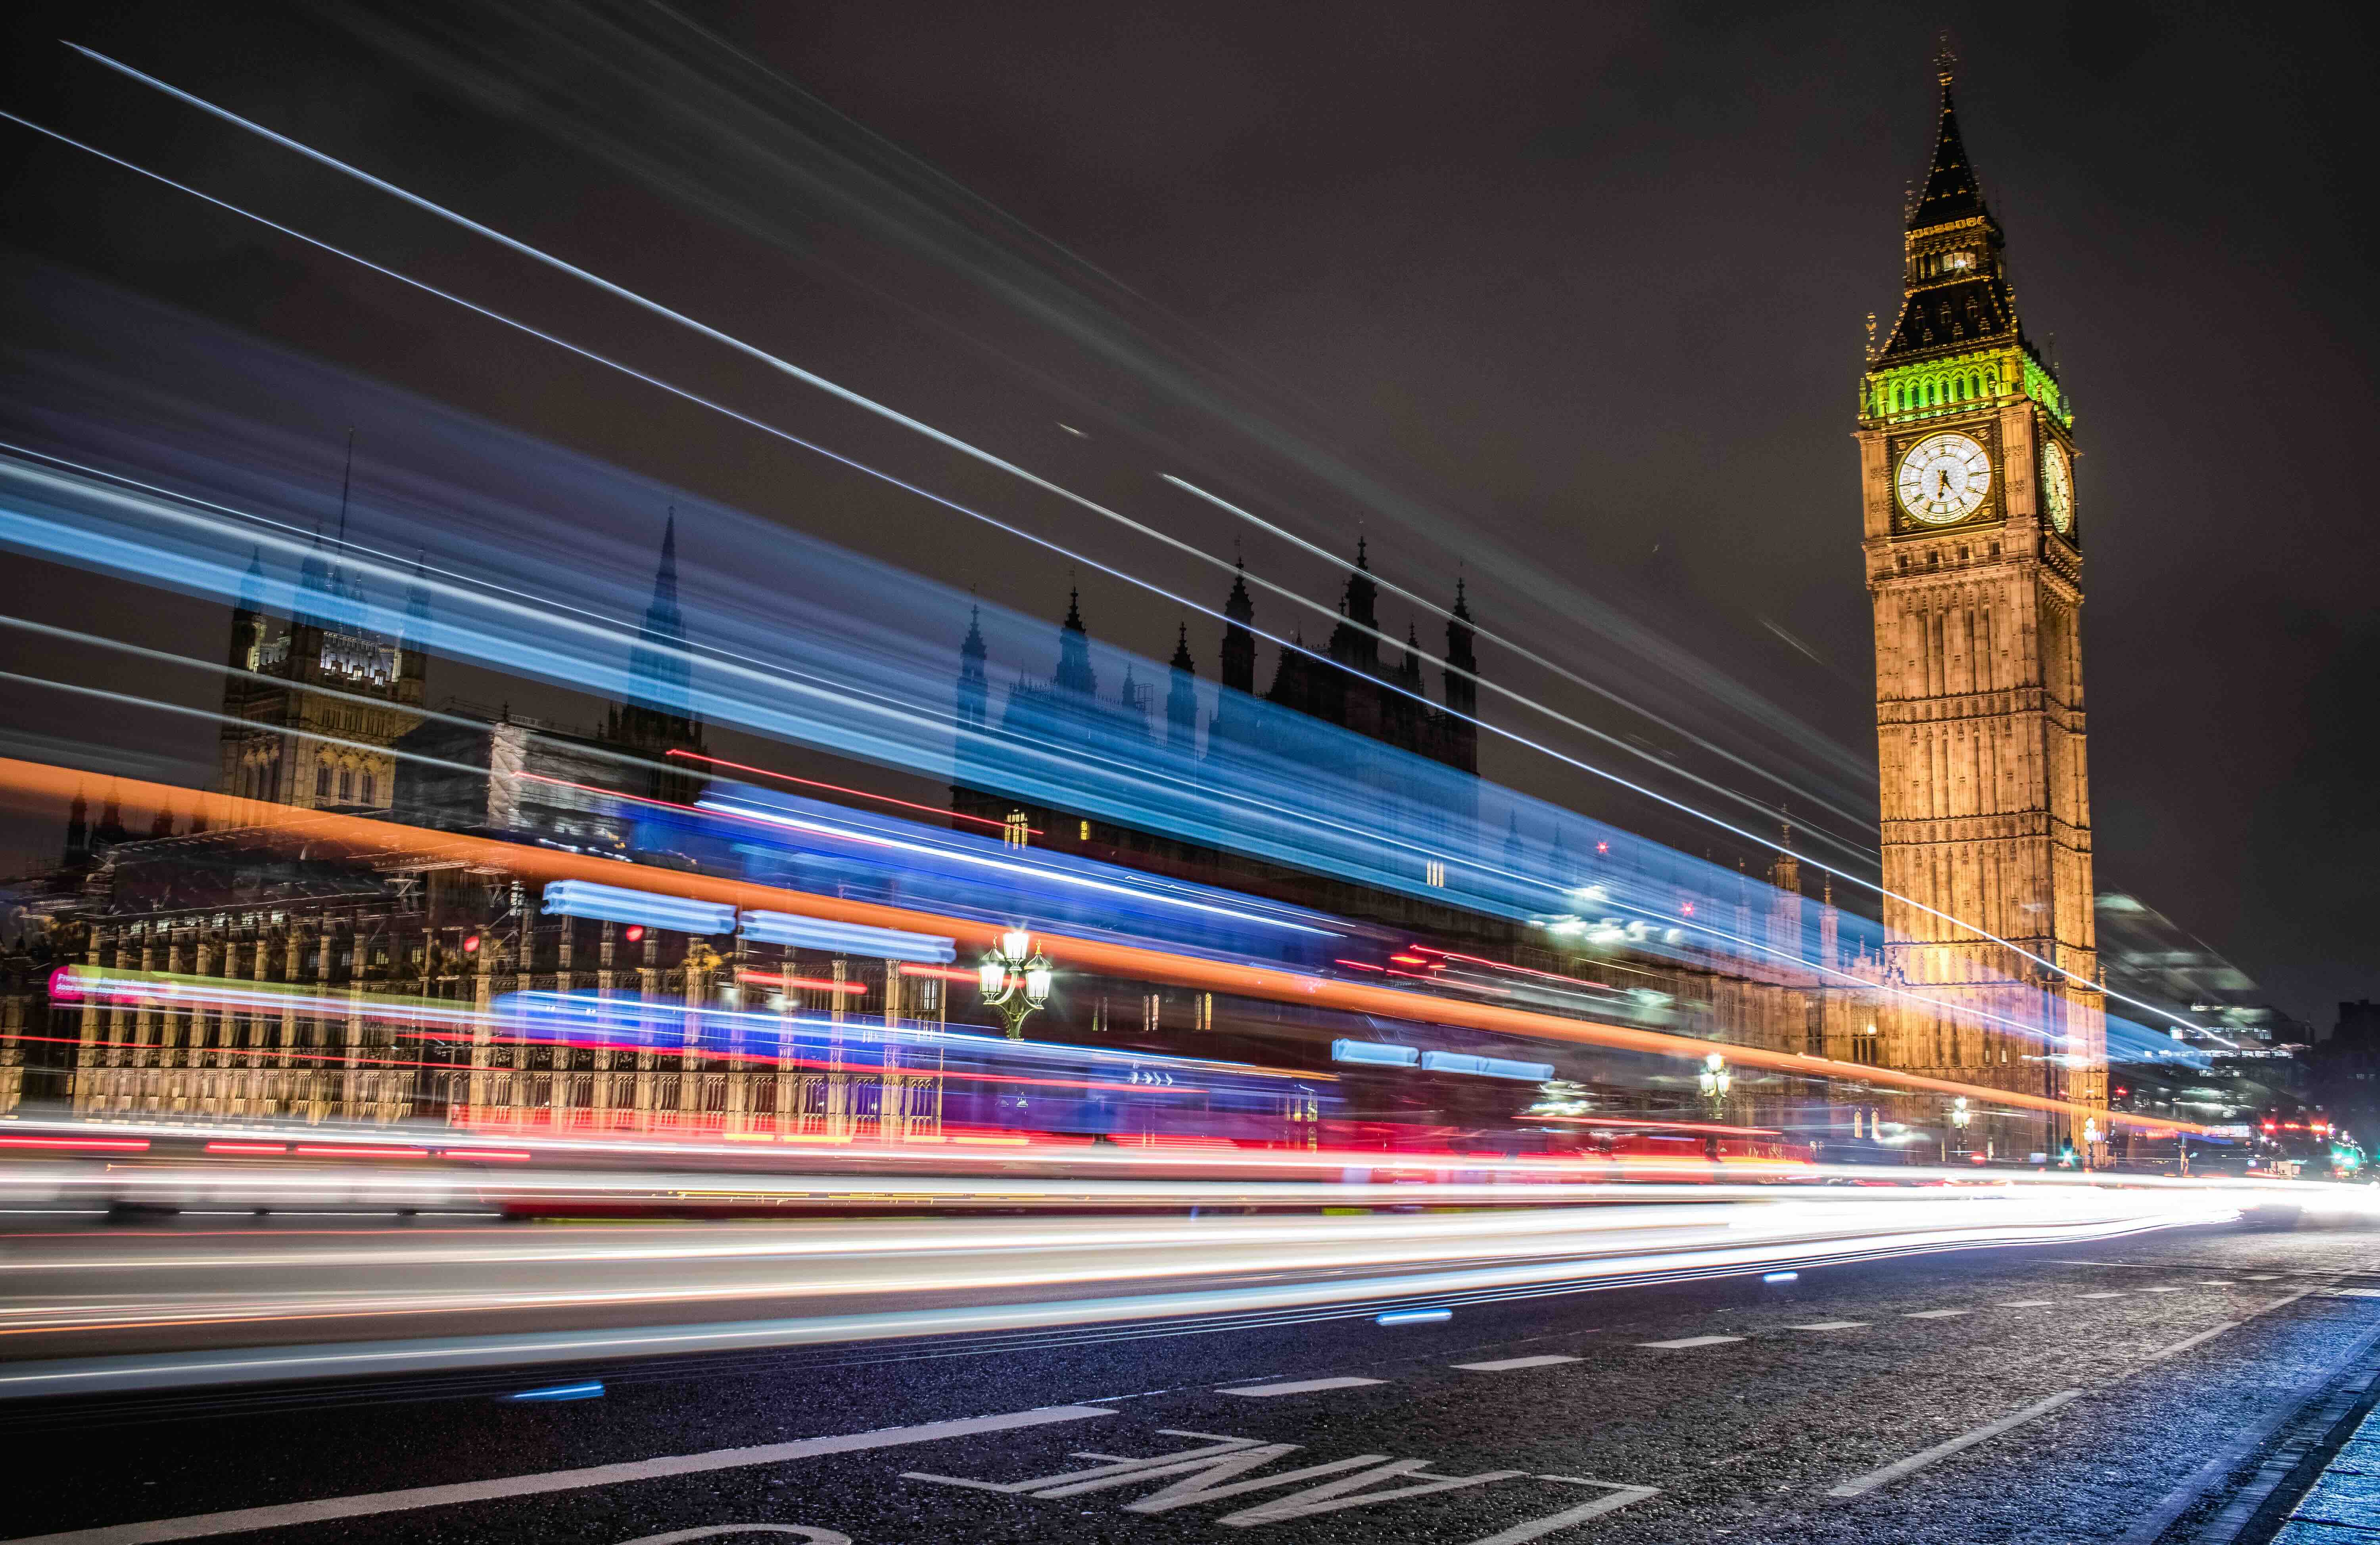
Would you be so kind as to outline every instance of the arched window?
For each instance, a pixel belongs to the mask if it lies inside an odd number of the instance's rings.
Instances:
[[[319,797],[328,797],[331,792],[332,781],[332,773],[328,765],[318,765],[314,794]]]
[[[1902,387],[1895,386],[1892,391],[1892,408],[1897,411],[1902,408],[1904,405],[1904,393]]]

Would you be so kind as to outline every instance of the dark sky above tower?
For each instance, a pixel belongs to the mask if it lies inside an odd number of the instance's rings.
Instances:
[[[1444,600],[1466,542],[1501,544],[1658,627],[1840,743],[1872,752],[1870,651],[1850,433],[1865,316],[1897,308],[1903,197],[1934,145],[1934,30],[1955,36],[1964,148],[2006,237],[2018,307],[2074,395],[2089,567],[2085,629],[2099,882],[2137,893],[2230,955],[2301,1016],[2380,989],[2378,732],[2380,517],[2366,447],[2375,408],[2368,10],[2090,4],[1750,7],[1361,3],[1295,6],[818,4],[689,6],[725,38],[1048,238],[1298,408],[1299,432],[1446,516],[1434,545],[1367,528],[1376,572]],[[1145,499],[1148,462],[1114,463],[1115,437],[1051,406],[1069,359],[929,267],[869,269],[836,232],[812,229],[795,253],[630,191],[388,61],[328,13],[159,5],[30,7],[11,36],[0,103],[244,196],[282,198],[331,233],[565,325],[626,330],[542,279],[102,79],[48,41],[70,35],[209,90],[740,329],[764,333],[829,372],[1102,493]],[[832,538],[903,557],[878,505],[840,480],[633,396],[2,127],[7,245]],[[1182,618],[976,530],[947,530],[910,558],[1056,620],[1076,581],[1091,632],[1166,660]],[[140,618],[198,653],[220,647],[220,611],[176,602]],[[1572,791],[1548,769],[1491,747],[1485,772],[1555,798]],[[1329,602],[1342,577],[1254,549],[1249,560]],[[89,581],[55,576],[42,603],[87,614],[110,599]],[[647,331],[646,357],[698,376],[719,366]],[[1190,646],[1211,680],[1219,627],[1192,618]],[[1352,548],[1360,509],[1310,512]],[[1472,608],[1494,627],[1500,597],[1474,573]],[[733,560],[681,530],[689,566]],[[1408,609],[1384,597],[1382,627],[1402,638]]]

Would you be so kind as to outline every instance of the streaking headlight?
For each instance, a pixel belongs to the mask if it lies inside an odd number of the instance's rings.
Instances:
[[[700,935],[727,934],[736,930],[736,910],[731,906],[703,903],[678,896],[576,881],[549,882],[543,889],[541,909],[545,915],[564,915],[644,925]]]
[[[756,910],[740,913],[741,935],[752,941],[873,958],[945,965],[955,960],[955,944],[953,939],[834,921],[773,911]]]

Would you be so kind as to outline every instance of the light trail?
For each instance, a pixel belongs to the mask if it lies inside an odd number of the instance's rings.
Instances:
[[[1639,1194],[1639,1205],[1402,1216],[841,1223],[779,1227],[462,1236],[134,1238],[120,1235],[28,1241],[5,1266],[28,1286],[98,1269],[117,1285],[106,1296],[55,1289],[0,1310],[0,1325],[20,1357],[54,1348],[76,1360],[18,1361],[0,1374],[0,1396],[203,1383],[749,1345],[799,1344],[1017,1326],[1045,1328],[1348,1308],[1390,1297],[1479,1302],[1523,1295],[1734,1275],[1954,1248],[2074,1242],[2236,1218],[2242,1194],[2217,1190],[1982,1187],[1961,1193],[1847,1191],[1788,1194],[1750,1186],[1704,1193],[1692,1207]],[[197,1348],[257,1334],[249,1326],[351,1325],[372,1339],[293,1347]],[[803,1317],[719,1322],[729,1305],[789,1302],[815,1307]],[[468,1328],[471,1319],[538,1328],[459,1340],[424,1334],[434,1324]],[[636,1308],[657,1321],[634,1330],[589,1327]],[[1018,1299],[997,1307],[963,1302],[990,1293]]]
[[[842,841],[934,856],[938,859],[1005,871],[1199,910],[1245,921],[1262,919],[1241,909],[1169,897],[1143,879],[1128,884],[1065,875],[1044,865],[1031,865],[847,829],[772,811],[764,814],[743,801],[712,799],[687,806],[539,774],[521,773],[520,778],[626,803],[674,809],[698,809],[766,825],[832,834]],[[1846,988],[1903,1000],[1946,1016],[2051,1042],[2063,1040],[2027,1021],[1971,1004],[1945,1005],[1918,990],[1878,982],[1689,917],[1670,918],[1635,902],[1606,898],[1597,903],[1661,925],[1670,933],[1692,933],[1729,946],[1742,960],[1762,958],[1831,979]],[[0,670],[0,678],[169,713],[253,728],[256,723],[220,712]],[[476,772],[480,770],[393,748],[382,748],[291,726],[261,725],[294,736],[370,751],[452,771]],[[1270,925],[1323,935],[1330,931],[1273,918]],[[2157,1006],[2106,989],[2108,996],[2154,1010]],[[646,766],[667,766],[642,759],[621,758]],[[461,724],[475,723],[441,715]],[[1649,942],[1632,934],[1631,943]]]
[[[586,282],[646,310],[687,328],[853,405],[918,432],[938,444],[977,459],[1087,509],[1176,547],[1220,567],[1222,561],[1043,479],[1027,470],[770,353],[563,260],[258,124],[82,45],[68,43],[65,45],[115,71],[299,154],[492,240],[532,260]],[[1,116],[109,160],[340,256],[354,261],[510,326],[514,326],[606,366],[623,371],[664,390],[786,440],[1037,544],[1214,618],[1222,616],[1216,609],[1169,591],[1086,555],[1075,554],[1057,544],[887,474],[617,363],[589,350],[516,322],[506,317],[351,254],[191,189],[11,114],[0,113]],[[1807,858],[1812,866],[1880,896],[1895,900],[2006,949],[2078,985],[2170,1018],[2169,1009],[2110,991],[2096,979],[2076,972],[2065,965],[1912,897],[1904,896],[1858,874]],[[1791,851],[1787,845],[1626,779],[1614,772],[1470,715],[1459,715],[1482,728],[1597,777],[1604,778],[1678,812],[1706,822],[1741,839],[1779,854]],[[1249,629],[1279,646],[1322,661],[1325,657],[1293,640],[1281,639],[1261,629]],[[1482,683],[1566,724],[1575,723],[1556,711],[1490,683]],[[1751,804],[1744,797],[1680,770],[1672,770],[1714,791]],[[1261,583],[1320,613],[1320,604],[1259,579]],[[1366,631],[1395,648],[1401,642],[1373,628]],[[1427,703],[1427,699],[1385,683],[1386,688]],[[1603,733],[1579,724],[1592,735],[1609,739]]]
[[[1967,1097],[1991,1105],[2050,1112],[2155,1132],[2204,1132],[2198,1125],[2061,1101],[2042,1096],[1937,1078],[1903,1070],[1692,1038],[1666,1032],[1327,979],[1290,969],[1207,959],[1140,946],[1046,934],[1045,946],[1060,962],[1101,974],[1424,1024],[1436,1024],[1696,1061],[1718,1048],[1733,1063],[1815,1078]],[[177,797],[204,810],[212,826],[304,824],[308,832],[378,852],[410,850],[477,855],[478,860],[526,877],[617,882],[628,867],[594,858],[326,812],[298,812],[284,807],[119,779],[127,798],[158,804]],[[985,921],[674,870],[667,879],[672,894],[751,909],[771,908],[872,926],[941,935],[988,949],[1002,929]],[[61,801],[72,797],[79,775],[65,769],[0,758],[0,789]]]
[[[1742,758],[1553,661],[1527,646],[1469,619],[1456,619],[1451,610],[1410,590],[1362,569],[1366,579],[1403,600],[1451,623],[1458,620],[1478,639],[1486,639],[1677,735],[1699,748],[1812,802],[1852,823],[1865,826],[1863,817],[1820,799],[1757,763]],[[1172,473],[1160,473],[1164,481],[1351,575],[1359,572],[1357,565]],[[1657,755],[1468,672],[1459,672],[1476,685],[1524,704],[1638,760],[1659,763]],[[1771,810],[1740,793],[1696,778],[1699,785],[1773,815],[1796,830],[1870,859],[1881,859],[1876,849],[1858,847],[1831,832],[1794,819],[1789,811]],[[1447,672],[1455,670],[1445,659],[1420,649],[1417,656]],[[1397,639],[1347,619],[1357,629],[1397,648]],[[1267,590],[1288,593],[1260,577],[1257,582]],[[1664,770],[1693,778],[1682,769],[1665,766]]]
[[[754,774],[788,783],[836,792],[953,820],[1004,830],[1006,824],[991,818],[974,816],[764,768],[703,755],[680,748],[671,748],[666,754],[670,757]],[[1026,827],[1029,835],[1045,835],[1039,829]]]
[[[933,443],[1026,482],[1027,485],[1067,501],[1074,505],[1220,570],[1226,566],[1220,559],[1170,535],[1161,529],[1147,525],[1038,475],[1009,460],[896,409],[876,401],[723,331],[661,303],[569,262],[295,140],[86,46],[61,39],[65,46],[103,67],[152,89],[170,96],[219,119],[318,164],[342,174],[431,214],[445,220],[532,261],[594,286],[604,293],[746,356],[844,402],[929,439]],[[1500,686],[1474,675],[1471,679],[1499,693],[1633,755],[1658,764],[1660,760],[1626,742]],[[1289,600],[1318,615],[1332,617],[1335,623],[1354,627],[1394,650],[1402,642],[1374,627],[1356,623],[1289,589],[1257,577],[1258,586]],[[1775,849],[1779,845],[1743,833],[1703,812],[1631,785],[1617,775],[1589,764],[1563,758],[1584,770],[1623,785],[1746,838],[1749,837]],[[1684,770],[1667,767],[1664,770],[1690,779],[1696,786],[1760,809],[1764,814],[1775,814],[1767,806]],[[1077,562],[1089,564],[1106,573],[1162,595],[1168,593],[1123,572],[1090,559],[1087,556],[1066,553]],[[889,481],[899,481],[821,447],[797,441],[801,444]],[[1687,734],[1674,727],[1664,717],[1615,698],[1632,711],[1650,721],[1675,730],[1682,735]],[[1269,633],[1261,634],[1279,647],[1296,650],[1300,653],[1314,653],[1293,641],[1276,638]],[[353,261],[363,261],[310,237],[300,238]],[[610,365],[613,362],[576,346],[563,345],[592,359]],[[8,114],[7,116],[44,133],[53,133],[53,137],[65,140],[65,137]],[[518,325],[479,306],[473,306],[472,309],[508,324]],[[1813,828],[1811,833],[1829,842],[1839,842],[1830,833]],[[1013,534],[1029,535],[997,521],[990,522]],[[209,200],[247,216],[247,212],[217,200]],[[675,388],[666,388],[691,401],[701,400]],[[1054,545],[1038,538],[1027,538],[1051,549],[1064,553]],[[1180,604],[1196,605],[1184,598],[1167,595]],[[988,522],[991,518],[970,510],[962,511]],[[1210,616],[1220,616],[1211,607],[1196,607]],[[1803,796],[1823,806],[1826,802],[1803,791]],[[735,416],[753,425],[765,428],[741,415]],[[707,407],[725,412],[718,404],[703,403]],[[431,291],[460,303],[459,298]],[[936,500],[956,509],[960,507],[946,500]],[[431,287],[407,279],[427,291]],[[1754,768],[1766,778],[1773,775]],[[1442,659],[1437,662],[1441,668],[1447,668]],[[783,432],[770,431],[792,440],[790,435],[783,435]],[[1493,728],[1481,721],[1482,728]],[[923,493],[923,490],[911,488],[911,492]],[[403,278],[391,271],[380,270]],[[145,173],[145,168],[130,167]],[[561,340],[547,338],[560,345]],[[1857,820],[1846,814],[1846,819]],[[1511,732],[1496,732],[1510,735]],[[1534,743],[1523,741],[1534,747]]]

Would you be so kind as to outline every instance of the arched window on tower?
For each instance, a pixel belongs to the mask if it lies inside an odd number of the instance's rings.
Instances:
[[[327,798],[331,794],[332,779],[331,769],[326,765],[318,765],[314,790],[316,797]]]

